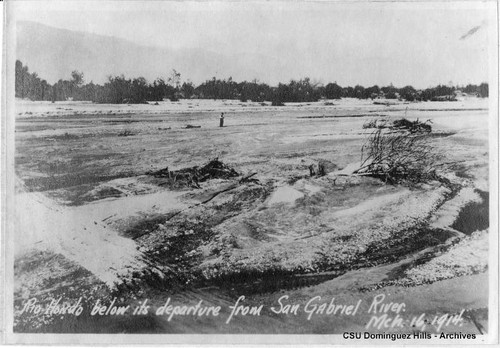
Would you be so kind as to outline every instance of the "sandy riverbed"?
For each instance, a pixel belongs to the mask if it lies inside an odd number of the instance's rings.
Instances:
[[[400,299],[427,297],[439,303],[435,313],[454,313],[462,307],[470,313],[488,308],[486,285],[469,302],[441,295],[444,289],[475,282],[485,275],[484,253],[488,251],[488,226],[456,224],[465,206],[471,214],[487,214],[488,168],[488,101],[475,98],[453,102],[375,105],[370,101],[344,100],[277,107],[234,101],[185,101],[155,105],[97,105],[85,103],[38,103],[19,101],[16,108],[16,174],[19,180],[17,200],[15,296],[17,310],[24,300],[39,295],[46,299],[61,291],[70,298],[84,295],[108,298],[117,292],[124,303],[147,297],[160,304],[170,293],[186,303],[200,298],[214,302],[230,303],[242,293],[255,303],[272,303],[279,292],[286,291],[299,303],[307,302],[306,294],[326,296],[331,281],[345,299],[370,298],[381,292],[397,293]],[[375,118],[394,119],[400,117],[433,121],[431,144],[447,161],[460,163],[444,174],[454,184],[448,187],[437,181],[421,185],[388,185],[375,178],[340,176],[341,170],[360,160],[361,145],[371,130],[362,127],[366,121]],[[194,323],[186,319],[168,326],[158,318],[103,320],[97,325],[84,317],[73,330],[108,332],[262,332],[306,332],[337,333],[362,326],[363,318],[332,326],[328,320],[311,324],[303,318],[277,317],[269,313],[259,322],[238,318],[232,326],[220,326],[203,321]],[[234,186],[236,180],[215,179],[202,183],[201,189],[181,187],[172,189],[146,173],[168,167],[173,170],[202,165],[215,156],[243,175],[255,173],[254,180]],[[41,324],[36,317],[17,316],[17,330],[72,331],[54,317]],[[324,163],[329,175],[310,178],[308,165]],[[423,272],[435,276],[406,288],[407,279],[418,279]],[[449,272],[455,257],[468,256],[455,262],[464,272]],[[226,127],[218,128],[218,115],[226,112]],[[463,330],[479,330],[471,319]],[[483,231],[478,237],[467,239],[475,228]],[[59,285],[46,281],[50,279],[65,278]],[[412,314],[423,310],[414,304]],[[483,314],[478,320],[488,327]],[[185,129],[188,124],[202,127]]]

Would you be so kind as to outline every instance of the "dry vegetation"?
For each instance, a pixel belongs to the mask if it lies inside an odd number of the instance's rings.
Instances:
[[[367,175],[380,178],[389,183],[397,183],[402,181],[419,182],[424,182],[429,180],[436,179],[436,171],[439,157],[434,148],[430,145],[429,140],[425,135],[405,132],[397,132],[387,131],[380,128],[370,134],[362,148],[361,167],[353,173],[360,175]]]

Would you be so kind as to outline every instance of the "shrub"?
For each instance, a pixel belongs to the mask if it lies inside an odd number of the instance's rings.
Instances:
[[[381,129],[376,129],[368,138],[362,149],[361,167],[353,173],[361,175],[366,175],[380,178],[387,182],[396,183],[403,181],[420,182],[436,179],[436,169],[438,156],[428,142],[429,138],[424,135],[405,132],[388,132]]]

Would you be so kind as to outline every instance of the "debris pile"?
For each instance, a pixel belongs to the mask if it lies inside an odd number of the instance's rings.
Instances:
[[[430,124],[433,121],[429,120],[428,120],[424,122],[419,121],[419,119],[418,119],[414,121],[410,121],[405,118],[401,118],[394,121],[393,122],[393,127],[397,129],[410,131],[408,132],[413,133],[429,133],[433,130]]]
[[[325,169],[325,165],[323,162],[319,162],[317,168],[317,172],[314,164],[312,164],[308,166],[310,174],[311,177],[318,176],[318,177],[325,176],[327,173]]]
[[[216,158],[210,161],[205,165],[201,167],[196,166],[185,168],[175,171],[170,171],[168,167],[157,171],[146,173],[157,178],[169,179],[160,185],[167,185],[173,188],[178,187],[191,187],[200,188],[199,183],[212,179],[218,178],[219,179],[227,179],[239,176],[239,173]]]
[[[429,120],[422,122],[418,119],[414,121],[410,121],[405,118],[400,118],[402,119],[397,119],[391,122],[388,120],[381,119],[375,120],[371,120],[363,124],[363,129],[371,128],[384,129],[388,129],[398,131],[407,131],[411,133],[430,133],[432,130],[430,123],[433,123]]]
[[[122,132],[118,133],[118,136],[122,136],[124,137],[128,136],[132,136],[136,134],[129,130],[123,130]]]

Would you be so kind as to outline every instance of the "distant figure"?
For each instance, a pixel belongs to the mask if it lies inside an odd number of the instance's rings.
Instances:
[[[220,127],[223,127],[224,125],[224,114],[222,111],[220,118]]]

